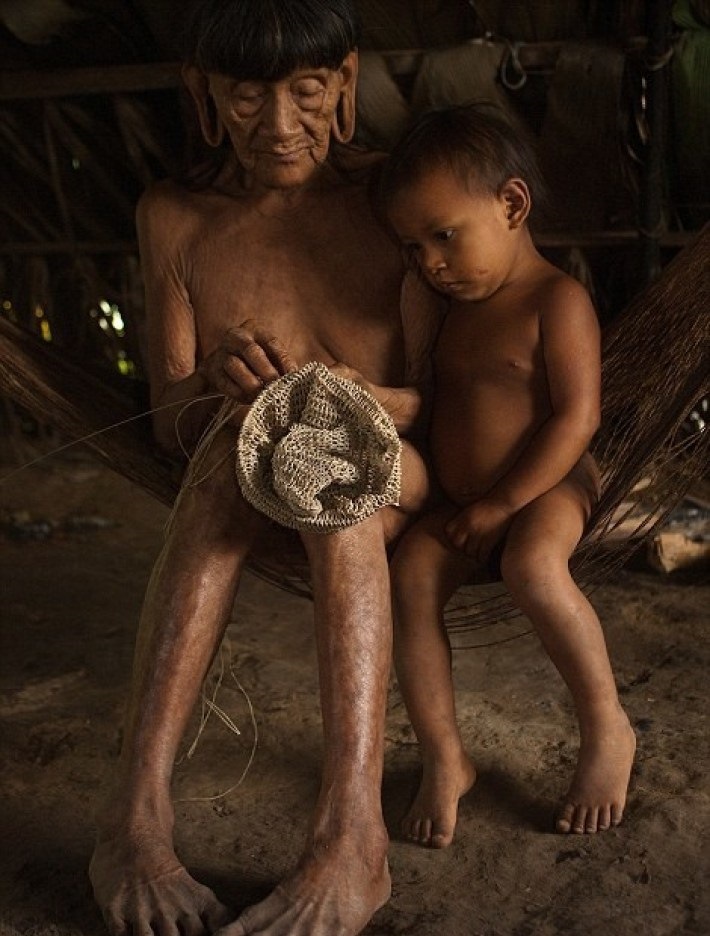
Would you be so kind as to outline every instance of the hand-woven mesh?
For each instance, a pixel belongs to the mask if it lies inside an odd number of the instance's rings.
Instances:
[[[295,529],[339,530],[361,521],[381,507],[399,502],[401,470],[401,444],[392,420],[377,401],[358,384],[333,374],[323,364],[312,362],[299,370],[288,374],[266,387],[252,405],[241,426],[237,444],[237,477],[243,494],[250,504],[280,524]]]

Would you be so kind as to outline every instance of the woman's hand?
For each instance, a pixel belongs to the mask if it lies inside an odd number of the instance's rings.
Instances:
[[[198,369],[210,388],[242,403],[251,403],[265,386],[287,373],[297,369],[295,362],[278,338],[262,328],[253,320],[247,320],[227,331],[219,347],[203,360]]]

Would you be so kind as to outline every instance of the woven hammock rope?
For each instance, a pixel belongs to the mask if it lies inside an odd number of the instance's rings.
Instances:
[[[573,556],[572,568],[579,584],[589,592],[663,525],[692,482],[707,473],[710,430],[688,434],[682,425],[698,402],[710,396],[710,223],[663,270],[658,280],[639,294],[603,335],[603,419],[593,448],[602,469],[603,491],[586,535]],[[0,317],[0,351],[4,359],[0,374],[0,390],[42,421],[49,417],[68,439],[82,438],[97,458],[168,505],[174,503],[179,482],[172,468],[157,460],[148,429],[138,432],[138,424],[145,426],[143,408],[124,398],[50,347]],[[462,634],[511,620],[517,613],[502,587],[460,590],[447,608],[447,624],[451,633]],[[301,561],[285,561],[281,540],[277,549],[251,556],[247,568],[272,584],[298,595],[310,597],[307,570]]]
[[[586,534],[572,557],[571,568],[580,587],[587,593],[625,563],[638,547],[661,528],[692,482],[708,473],[710,430],[687,432],[684,424],[693,407],[710,392],[710,224],[693,243],[666,266],[659,280],[636,297],[603,334],[602,369],[602,425],[591,447],[602,471],[602,494],[590,520]],[[502,584],[460,588],[446,609],[445,621],[450,634],[462,634],[513,619],[520,615]],[[268,561],[252,559],[249,567],[254,574],[292,593],[310,597],[307,570],[298,563],[290,563],[288,569]]]

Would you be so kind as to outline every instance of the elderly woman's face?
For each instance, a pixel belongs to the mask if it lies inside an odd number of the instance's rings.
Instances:
[[[333,119],[347,75],[341,70],[303,68],[295,71],[284,79],[272,82],[252,81],[239,81],[223,75],[209,74],[209,88],[221,120],[231,140],[234,150],[252,185],[261,188],[290,188],[305,184],[327,157]]]

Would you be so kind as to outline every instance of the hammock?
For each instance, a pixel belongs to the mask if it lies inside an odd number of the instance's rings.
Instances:
[[[710,224],[666,266],[658,280],[641,292],[604,332],[602,363],[602,425],[592,447],[602,469],[603,492],[584,537],[572,558],[572,568],[579,585],[588,592],[661,527],[693,481],[707,472],[710,430],[689,432],[683,426],[695,404],[710,393]],[[181,484],[178,471],[159,457],[151,438],[149,420],[131,419],[141,411],[136,400],[92,376],[47,345],[0,317],[0,391],[41,421],[53,423],[67,440],[93,435],[84,442],[99,459],[170,506]],[[447,626],[452,633],[470,631],[518,615],[502,585],[480,589],[461,589],[447,608]],[[272,561],[250,560],[251,571],[279,587],[301,595],[310,595],[307,577],[297,566],[279,564],[275,554]],[[126,421],[106,432],[102,429]]]

